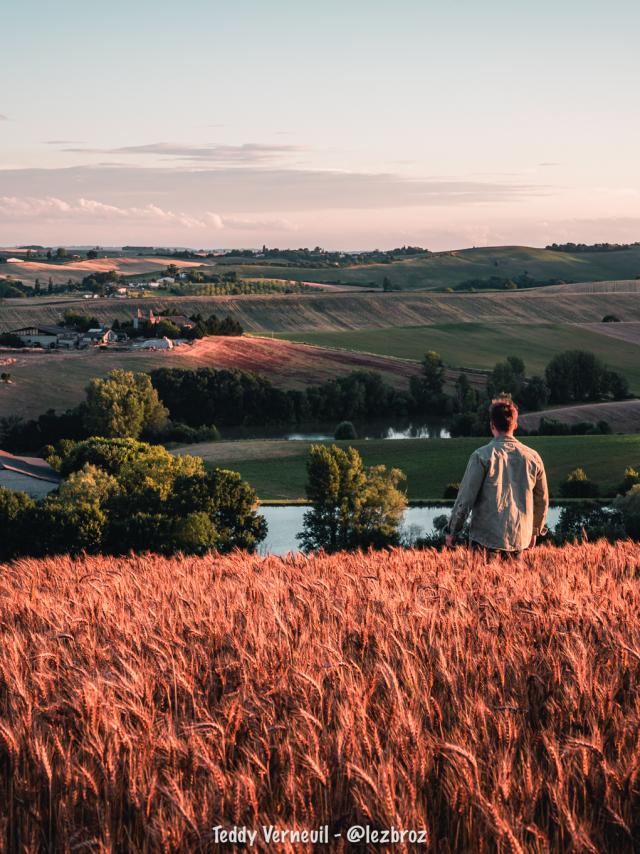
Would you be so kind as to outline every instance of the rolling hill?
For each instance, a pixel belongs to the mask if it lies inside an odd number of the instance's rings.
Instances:
[[[145,272],[157,272],[171,263],[186,267],[204,266],[212,272],[235,270],[241,277],[336,283],[381,287],[384,278],[388,276],[393,286],[406,290],[433,290],[454,287],[469,279],[490,277],[513,278],[525,273],[537,280],[559,279],[570,282],[633,279],[640,275],[640,247],[608,252],[563,252],[525,246],[500,246],[463,249],[409,257],[389,262],[343,266],[299,266],[276,258],[267,263],[258,259],[226,258],[183,261],[172,257],[144,256],[120,256],[89,261],[65,263],[28,262],[0,265],[0,277],[8,275],[32,285],[37,277],[46,283],[50,275],[56,283],[66,283],[69,278],[80,280],[91,272],[115,269],[125,275],[138,275]],[[5,257],[12,250],[2,250]]]
[[[181,313],[230,314],[249,332],[292,333],[421,326],[446,323],[597,323],[608,313],[615,313],[622,321],[640,321],[640,282],[627,282],[615,288],[609,282],[598,288],[573,285],[529,290],[466,294],[453,294],[422,292],[377,293],[365,292],[318,292],[288,295],[252,295],[228,297],[176,297],[121,300],[107,299],[85,300],[81,299],[9,299],[0,304],[0,332],[32,323],[56,323],[66,307],[90,313],[105,323],[131,318],[138,307],[159,311],[170,306],[178,307]]]

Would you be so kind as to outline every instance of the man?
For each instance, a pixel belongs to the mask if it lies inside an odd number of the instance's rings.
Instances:
[[[511,399],[497,399],[492,401],[490,408],[490,424],[493,440],[475,451],[470,457],[445,534],[446,546],[453,547],[457,535],[471,511],[470,542],[472,547],[503,556],[518,556],[522,550],[534,547],[538,536],[546,532],[544,524],[548,510],[548,490],[544,465],[538,453],[515,438],[514,432],[517,427],[518,409]]]

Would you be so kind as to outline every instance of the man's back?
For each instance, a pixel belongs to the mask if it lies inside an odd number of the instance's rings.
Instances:
[[[486,445],[478,449],[471,455],[449,523],[449,532],[455,536],[471,510],[470,540],[488,548],[509,551],[520,551],[527,548],[534,537],[542,531],[548,507],[548,492],[544,466],[538,453],[520,442],[513,435],[499,435]]]

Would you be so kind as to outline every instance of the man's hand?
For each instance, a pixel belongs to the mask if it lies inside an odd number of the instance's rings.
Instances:
[[[448,548],[453,548],[455,544],[455,539],[454,535],[450,534],[446,534],[445,537],[445,543]]]
[[[532,537],[530,542],[528,546],[528,549],[533,549],[536,545],[537,539],[537,535],[534,534]]]

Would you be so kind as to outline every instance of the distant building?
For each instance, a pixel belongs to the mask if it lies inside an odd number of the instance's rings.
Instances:
[[[133,319],[133,325],[134,329],[138,329],[145,325],[156,325],[163,321],[171,322],[179,328],[194,328],[196,324],[184,315],[168,315],[156,314],[150,309],[147,316],[139,307],[136,314]]]
[[[46,348],[53,348],[57,346],[59,337],[70,332],[63,327],[53,326],[37,326],[33,325],[10,331],[11,333],[19,337],[25,346],[40,346]]]
[[[174,344],[172,340],[166,337],[161,338],[156,338],[144,339],[143,341],[139,342],[134,345],[135,349],[154,350],[171,350],[174,348]]]
[[[105,345],[116,343],[118,335],[109,329],[90,329],[82,336],[80,343],[81,347]]]
[[[0,486],[13,491],[25,492],[34,498],[40,499],[57,488],[61,479],[57,472],[44,460],[39,458],[16,456],[4,451],[0,451]]]

